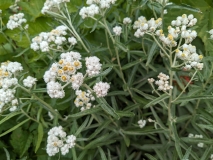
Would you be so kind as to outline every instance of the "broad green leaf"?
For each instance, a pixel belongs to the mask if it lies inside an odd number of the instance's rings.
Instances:
[[[30,132],[24,131],[20,128],[19,128],[15,130],[14,131],[11,135],[11,138],[10,143],[11,143],[13,147],[16,152],[17,153],[18,153],[20,157],[22,157],[26,151],[27,151],[30,146],[32,142],[33,138],[32,134],[28,133]]]
[[[38,129],[38,136],[36,145],[35,149],[35,153],[36,153],[40,146],[43,138],[44,133],[43,132],[43,125],[40,123],[39,122]]]
[[[1,10],[9,8],[9,6],[10,6],[15,2],[12,0],[1,0],[0,3],[0,8]]]

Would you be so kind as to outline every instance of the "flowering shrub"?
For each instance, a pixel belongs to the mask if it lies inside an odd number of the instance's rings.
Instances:
[[[30,160],[57,159],[67,159],[80,160],[89,159],[138,160],[147,159],[152,160],[159,159],[164,160],[179,159],[183,160],[190,159],[200,160],[213,159],[212,145],[213,103],[212,89],[213,51],[213,29],[211,17],[213,6],[208,0],[201,1],[185,0],[180,2],[176,0],[86,0],[82,1],[70,0],[14,0],[0,0],[0,7],[0,126],[0,158],[9,160],[14,159]]]

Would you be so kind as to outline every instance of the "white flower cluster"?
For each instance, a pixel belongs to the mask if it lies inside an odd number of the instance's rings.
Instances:
[[[202,55],[198,55],[196,52],[196,47],[190,44],[188,45],[189,44],[185,44],[181,47],[182,49],[182,51],[177,49],[176,52],[176,56],[180,59],[184,61],[185,67],[184,65],[183,70],[189,71],[192,67],[193,68],[201,70],[203,69],[203,63],[200,63],[200,62],[203,58],[203,56]]]
[[[209,31],[210,35],[210,39],[213,39],[213,29],[212,29]]]
[[[111,8],[109,7],[113,4],[115,4],[116,0],[87,0],[87,2],[86,3],[90,6],[81,8],[80,13],[79,11],[80,16],[84,19],[87,17],[93,17],[97,14],[99,13],[100,9],[104,9]]]
[[[43,75],[44,80],[47,84],[47,91],[51,98],[63,98],[65,95],[62,85],[58,82],[56,81],[59,80],[60,82],[64,82],[68,83],[72,82],[72,86],[74,90],[78,89],[83,82],[83,77],[82,73],[79,73],[75,74],[77,70],[81,68],[82,66],[81,61],[80,63],[81,57],[80,53],[70,51],[72,52],[63,53],[61,54],[61,58],[57,63],[53,63],[49,70],[45,72],[44,77]]]
[[[127,17],[123,19],[123,24],[128,25],[126,24],[131,24],[132,22],[132,20],[128,17]]]
[[[15,111],[17,107],[18,102],[16,98],[15,97],[15,92],[16,92],[15,88],[18,83],[18,79],[14,77],[18,72],[23,70],[23,68],[20,63],[16,62],[8,62],[1,63],[0,72],[0,112],[2,111],[3,107],[7,104],[11,102],[12,106],[10,110],[11,111]]]
[[[66,42],[66,38],[67,32],[66,33],[67,27],[62,25],[57,27],[50,32],[42,32],[37,36],[32,39],[31,48],[32,49],[35,51],[38,51],[39,49],[43,52],[47,52],[51,49],[49,48],[54,48],[56,46],[57,49],[60,49],[63,43]]]
[[[15,14],[9,17],[9,20],[7,24],[7,28],[11,30],[12,30],[16,28],[21,27],[23,23],[26,23],[27,21],[24,17],[24,13],[17,13],[19,14]]]
[[[70,37],[69,39],[68,37],[68,42],[72,45],[78,44],[77,43],[77,41],[75,37]]]
[[[86,65],[87,69],[86,72],[90,78],[91,77],[94,76],[100,73],[101,68],[102,64],[100,63],[100,59],[98,57],[94,56],[90,57],[86,57],[85,59],[86,61]]]
[[[32,88],[32,86],[36,83],[37,79],[31,76],[28,76],[27,78],[23,80],[23,85],[26,87]]]
[[[75,145],[76,137],[73,135],[69,135],[67,136],[66,132],[64,132],[61,126],[57,127],[53,127],[53,128],[49,130],[48,135],[47,142],[47,146],[46,151],[49,156],[53,156],[59,152],[61,151],[61,154],[64,155],[68,153],[69,151],[69,149],[73,148]]]
[[[204,138],[202,137],[204,136],[200,135],[195,134],[195,135],[191,133],[187,136],[190,138]],[[201,142],[197,144],[198,147],[203,148],[204,144],[205,143],[201,143]]]
[[[114,32],[116,36],[120,36],[120,35],[122,31],[122,27],[118,26],[116,26],[113,28],[113,32]]]
[[[95,84],[93,88],[94,92],[96,93],[97,97],[105,97],[107,94],[110,87],[110,85],[108,83],[104,82],[99,82]]]
[[[146,120],[142,120],[142,119],[138,121],[138,124],[140,128],[143,128],[146,124]]]
[[[174,89],[172,88],[174,87],[169,85],[169,81],[167,80],[169,80],[169,76],[163,73],[160,73],[158,76],[159,80],[156,80],[156,81],[152,78],[150,79],[148,79],[149,84],[150,83],[153,83],[155,81],[155,84],[158,86],[158,90],[162,91],[166,91],[172,89]]]
[[[70,0],[46,0],[46,2],[45,2],[43,7],[41,11],[42,14],[44,14],[48,11],[50,11],[55,8],[61,9],[60,8],[60,4],[63,3],[70,2]]]
[[[135,33],[134,32],[134,36],[138,38],[143,36],[146,33],[155,32],[156,29],[162,25],[162,20],[163,19],[159,18],[156,20],[153,18],[151,18],[148,22],[144,16],[140,16],[137,21],[134,22],[133,29],[137,29]]]
[[[183,16],[178,16],[175,21],[174,19],[171,23],[172,26],[180,27],[184,27],[184,28],[188,27],[192,27],[193,26],[197,23],[197,19],[191,14],[187,16],[186,14],[181,15]]]
[[[77,107],[81,107],[81,111],[83,111],[87,109],[89,109],[92,107],[92,103],[91,105],[90,101],[94,101],[95,99],[94,95],[93,97],[90,91],[88,89],[87,92],[81,90],[77,90],[76,93],[77,96],[74,102],[74,103],[76,106]]]

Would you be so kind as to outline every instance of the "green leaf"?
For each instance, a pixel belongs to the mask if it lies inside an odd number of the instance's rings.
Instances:
[[[10,157],[10,155],[8,151],[5,147],[3,147],[4,151],[5,151],[7,160],[11,160]]]
[[[100,147],[98,147],[99,153],[100,151],[101,159],[102,160],[107,160],[107,158],[102,148]]]
[[[159,97],[153,100],[147,104],[143,107],[144,109],[154,105],[164,100],[165,99],[169,98],[170,96],[168,94],[164,94]]]
[[[151,129],[147,130],[139,129],[130,129],[132,130],[127,129],[129,130],[125,130],[121,131],[125,134],[130,135],[145,135],[159,133],[165,133],[166,130],[160,129]]]
[[[0,125],[8,120],[13,117],[19,114],[21,114],[21,112],[13,112],[9,114],[0,121]]]
[[[41,10],[44,4],[45,0],[31,0],[28,2],[19,2],[18,5],[25,11],[33,17],[34,19],[40,16],[41,16]]]
[[[14,149],[16,153],[18,153],[20,157],[21,158],[28,149],[30,146],[32,142],[33,138],[32,134],[28,133],[30,132],[24,131],[20,128],[19,128],[15,130],[14,130],[12,134],[11,133],[11,138],[10,142]]]
[[[22,125],[30,120],[31,119],[27,119],[25,120],[20,123],[19,123],[15,126],[6,131],[0,135],[0,137],[1,137],[13,131]]]
[[[75,136],[78,136],[81,132],[86,126],[88,123],[90,117],[88,116],[82,124],[78,129],[75,134]]]
[[[192,146],[190,146],[186,151],[186,152],[182,160],[186,160],[189,159],[190,151],[191,153]]]
[[[212,153],[212,147],[213,149],[212,144],[211,146],[207,148],[200,159],[201,160],[205,160],[209,159],[209,158]]]
[[[121,95],[128,96],[129,94],[130,93],[123,91],[113,91],[111,92],[110,92],[106,95],[109,96]]]
[[[116,46],[125,52],[129,51],[128,50],[126,46],[122,43],[121,43],[118,41],[116,41],[115,44]]]
[[[147,67],[151,61],[152,61],[154,56],[157,52],[156,51],[158,47],[157,43],[155,42],[153,42],[153,43],[150,50],[149,49],[147,61],[146,64]]]
[[[136,115],[132,112],[128,111],[116,111],[116,113],[117,113],[119,117],[134,117]]]
[[[122,70],[125,70],[131,67],[136,65],[137,64],[142,62],[142,59],[140,59],[135,61],[134,61],[127,64],[122,67]]]
[[[151,155],[147,153],[144,154],[150,159],[148,160],[158,160],[156,158]]]
[[[86,110],[83,111],[75,114],[69,115],[68,118],[79,118],[83,116],[96,113],[102,110],[99,106],[98,104],[95,108],[93,108]]]
[[[43,125],[40,123],[39,122],[38,129],[38,136],[35,149],[35,153],[36,153],[40,146],[43,138],[43,133],[44,135],[43,130]]]
[[[100,98],[98,98],[96,99],[98,103],[99,103],[101,108],[107,113],[117,119],[121,118],[119,116],[115,111],[105,100],[106,99]]]
[[[174,102],[175,104],[185,101],[191,101],[200,99],[201,101],[201,99],[204,100],[205,98],[205,100],[209,99],[213,99],[213,96],[211,95],[205,95],[201,96],[195,96],[185,97],[187,96],[183,97],[180,98]]]

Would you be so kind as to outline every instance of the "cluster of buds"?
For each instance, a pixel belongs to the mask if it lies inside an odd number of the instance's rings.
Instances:
[[[95,99],[95,98],[88,89],[87,92],[81,90],[77,90],[76,93],[77,96],[74,102],[74,103],[76,106],[77,107],[81,107],[81,109],[79,110],[83,111],[87,109],[90,109],[92,107],[92,103],[90,103],[90,101],[94,101]]]
[[[158,87],[158,90],[166,92],[167,90],[174,89],[172,88],[174,87],[169,85],[169,81],[167,80],[169,80],[169,76],[163,73],[161,73],[158,75],[158,79],[160,80],[156,80],[156,81],[152,78],[148,79],[148,82],[151,84],[155,81],[155,83]]]
[[[134,32],[134,36],[138,38],[143,36],[146,33],[152,33],[156,31],[156,29],[162,25],[162,20],[163,19],[159,18],[156,20],[153,18],[151,18],[148,22],[144,16],[140,16],[137,21],[134,22],[133,29],[137,29],[135,33]]]
[[[76,137],[73,135],[69,135],[67,136],[66,132],[64,132],[61,126],[57,127],[53,127],[53,128],[49,130],[48,135],[47,142],[47,146],[46,151],[49,156],[53,156],[61,151],[61,154],[64,155],[68,153],[69,151],[69,149],[73,148],[75,145]]]
[[[201,135],[199,135],[195,134],[195,135],[191,133],[187,136],[190,138],[201,138],[202,140],[203,136]],[[205,143],[201,143],[201,142],[197,144],[198,147],[203,148],[204,144]]]
[[[99,14],[101,8],[102,9],[106,9],[111,8],[109,7],[113,4],[115,4],[116,0],[87,0],[86,3],[90,6],[81,8],[80,13],[79,11],[80,16],[84,19],[88,17],[93,17],[97,14]]]
[[[43,52],[47,52],[51,49],[55,47],[58,49],[61,49],[63,44],[66,43],[67,40],[65,36],[67,35],[67,27],[63,25],[62,25],[60,26],[59,26],[49,32],[42,32],[37,36],[32,39],[31,48],[32,49],[35,51],[41,50]],[[77,42],[75,38],[74,37],[70,37],[69,39],[68,37],[68,43],[69,41],[71,45],[75,45]]]
[[[44,14],[49,11],[55,10],[55,8],[61,9],[60,8],[60,4],[63,3],[70,2],[70,0],[55,0],[57,1],[53,0],[46,0],[46,2],[45,2],[43,7],[41,11],[42,14]]]
[[[27,29],[28,27],[28,25],[24,26],[24,27],[22,26],[24,22],[25,24],[27,21],[24,17],[24,13],[17,13],[19,14],[15,14],[9,17],[9,20],[7,24],[7,28],[11,30],[16,29],[14,28],[19,28],[23,29],[23,28]]]
[[[181,47],[182,49],[182,51],[177,49],[176,52],[176,56],[183,61],[184,61],[185,67],[184,65],[183,70],[187,71],[191,69],[192,68],[199,69],[197,70],[202,70],[203,68],[203,63],[200,63],[200,62],[203,58],[203,56],[202,55],[198,55],[196,52],[196,47],[190,44],[188,45],[189,44],[185,44]]]

